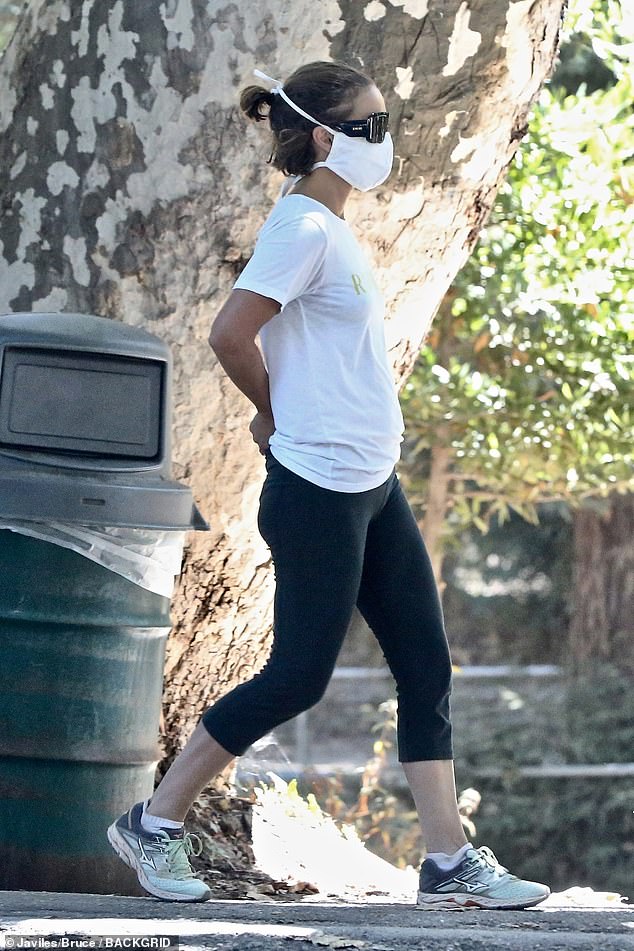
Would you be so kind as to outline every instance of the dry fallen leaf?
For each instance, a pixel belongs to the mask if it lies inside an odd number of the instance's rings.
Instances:
[[[289,892],[300,894],[319,894],[319,889],[314,885],[305,881],[300,881],[295,883],[289,888]]]
[[[267,896],[274,894],[275,890],[268,883],[256,886],[252,886],[248,888],[245,894],[244,898],[260,901],[268,901],[272,900]]]
[[[329,935],[322,933],[318,933],[308,938],[312,943],[321,946],[338,949],[359,949],[367,946],[365,941],[359,940],[333,935]]]

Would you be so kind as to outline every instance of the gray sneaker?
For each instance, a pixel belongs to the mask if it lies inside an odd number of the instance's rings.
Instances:
[[[432,859],[426,859],[422,864],[420,874],[420,887],[417,900],[419,906],[429,909],[481,908],[496,909],[521,909],[538,904],[550,896],[550,889],[545,885],[520,879],[509,873],[507,869],[500,865],[492,851],[486,847],[479,848],[471,847],[461,861],[450,870],[441,870]]]
[[[198,836],[179,830],[162,829],[155,833],[146,831],[141,825],[140,820],[144,802],[138,802],[107,829],[107,837],[113,849],[124,862],[135,871],[142,887],[152,895],[168,901],[198,902],[207,900],[212,893],[205,883],[196,878],[189,862],[189,855],[199,855],[202,850],[202,844]]]

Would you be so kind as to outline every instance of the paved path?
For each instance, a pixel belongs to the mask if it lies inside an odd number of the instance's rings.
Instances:
[[[180,905],[147,898],[124,898],[116,896],[18,892],[0,892],[0,947],[18,947],[18,935],[177,935],[181,949],[188,951],[314,951],[319,948],[358,949],[365,951],[630,951],[634,951],[634,906],[620,906],[608,911],[592,910],[535,909],[519,912],[423,912],[407,904],[347,904],[310,901],[292,902],[211,901],[198,905]]]

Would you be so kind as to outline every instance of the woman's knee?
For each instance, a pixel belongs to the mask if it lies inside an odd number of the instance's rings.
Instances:
[[[426,649],[414,654],[405,654],[391,658],[390,668],[395,679],[399,696],[404,693],[418,695],[422,693],[442,695],[451,691],[453,670],[449,647],[444,638],[439,638],[431,644],[426,644]]]
[[[277,693],[280,704],[289,718],[299,715],[317,704],[324,697],[330,678],[330,672],[327,674],[303,673],[299,671],[292,675],[290,679],[278,684],[271,684],[271,693]]]
[[[294,663],[281,665],[273,663],[263,669],[261,687],[291,716],[297,715],[316,705],[323,697],[331,678],[334,664],[324,658],[296,657]]]

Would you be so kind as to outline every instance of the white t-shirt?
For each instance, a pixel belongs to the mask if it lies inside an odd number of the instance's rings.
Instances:
[[[363,253],[348,225],[319,201],[293,193],[279,199],[259,233],[254,253],[233,287],[249,290],[278,301],[282,310],[261,328],[259,338],[268,375],[275,431],[270,440],[271,452],[283,466],[318,486],[344,492],[358,492],[378,487],[388,478],[399,456],[404,422],[386,350],[383,299]]]

